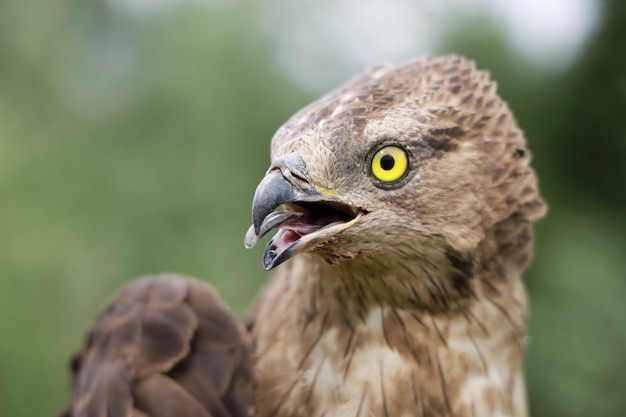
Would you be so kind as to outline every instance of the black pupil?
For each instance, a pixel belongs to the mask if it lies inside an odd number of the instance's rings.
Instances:
[[[381,158],[380,162],[381,168],[385,170],[390,170],[394,167],[395,163],[395,160],[393,156],[389,155],[385,155]]]

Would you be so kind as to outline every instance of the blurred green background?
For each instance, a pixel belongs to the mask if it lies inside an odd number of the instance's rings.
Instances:
[[[532,416],[626,416],[626,13],[626,1],[563,0],[501,1],[322,0],[318,1],[168,0],[60,0],[44,2],[3,0],[0,11],[0,416],[52,416],[70,396],[66,368],[68,356],[81,343],[83,331],[118,286],[135,276],[162,271],[175,271],[211,281],[240,316],[268,275],[260,267],[261,247],[246,252],[241,241],[250,220],[250,201],[256,185],[268,164],[269,140],[278,126],[299,108],[368,66],[381,61],[401,62],[424,53],[461,53],[476,60],[480,68],[489,69],[528,137],[550,214],[536,226],[536,258],[526,277],[532,308],[527,369]]]

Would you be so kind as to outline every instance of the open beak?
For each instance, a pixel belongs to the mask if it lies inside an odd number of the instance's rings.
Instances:
[[[274,268],[298,253],[314,248],[350,227],[362,216],[363,211],[342,201],[332,193],[320,192],[310,179],[305,163],[297,153],[289,153],[275,160],[258,186],[255,192],[252,205],[252,215],[253,223],[247,231],[244,243],[247,248],[253,247],[261,237],[274,229],[278,229],[278,233],[269,241],[263,256],[263,267],[267,270]],[[282,210],[274,211],[282,205]]]

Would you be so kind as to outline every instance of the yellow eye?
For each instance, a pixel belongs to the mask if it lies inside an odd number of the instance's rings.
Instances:
[[[371,171],[375,178],[383,182],[393,182],[401,178],[408,171],[408,158],[406,152],[402,149],[396,146],[386,146],[378,151],[374,156],[372,160]]]

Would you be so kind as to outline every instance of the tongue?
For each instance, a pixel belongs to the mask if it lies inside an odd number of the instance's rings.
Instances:
[[[275,265],[275,261],[303,236],[316,231],[325,226],[325,224],[312,224],[304,223],[296,217],[292,217],[274,227],[279,229],[278,233],[270,240],[264,254],[264,267],[267,269]]]
[[[263,221],[257,234],[255,231],[254,225],[250,226],[247,232],[244,241],[245,248],[250,248],[256,245],[259,239],[273,229],[288,223],[293,219],[297,217],[301,217],[304,213],[296,212],[271,212]]]
[[[304,216],[304,213],[292,211],[271,212],[263,221],[257,234],[253,224],[247,231],[244,242],[246,248],[251,248],[266,234],[274,229],[281,229],[273,240],[282,247],[288,246],[296,241],[303,236],[314,232],[328,225],[343,221],[338,213],[331,213],[313,220],[308,216]]]
[[[311,224],[303,222],[296,218],[290,218],[284,222],[279,225],[280,229],[288,230],[296,233],[300,236],[308,234],[313,232],[321,228],[326,224]]]
[[[282,232],[280,238],[285,240],[285,244],[294,242],[304,235],[314,232],[327,225],[331,219],[319,219],[313,224],[305,222],[300,219],[304,213],[296,212],[273,212],[265,218],[257,235],[252,225],[247,231],[244,243],[246,248],[251,248],[266,234],[273,229],[281,229]]]

